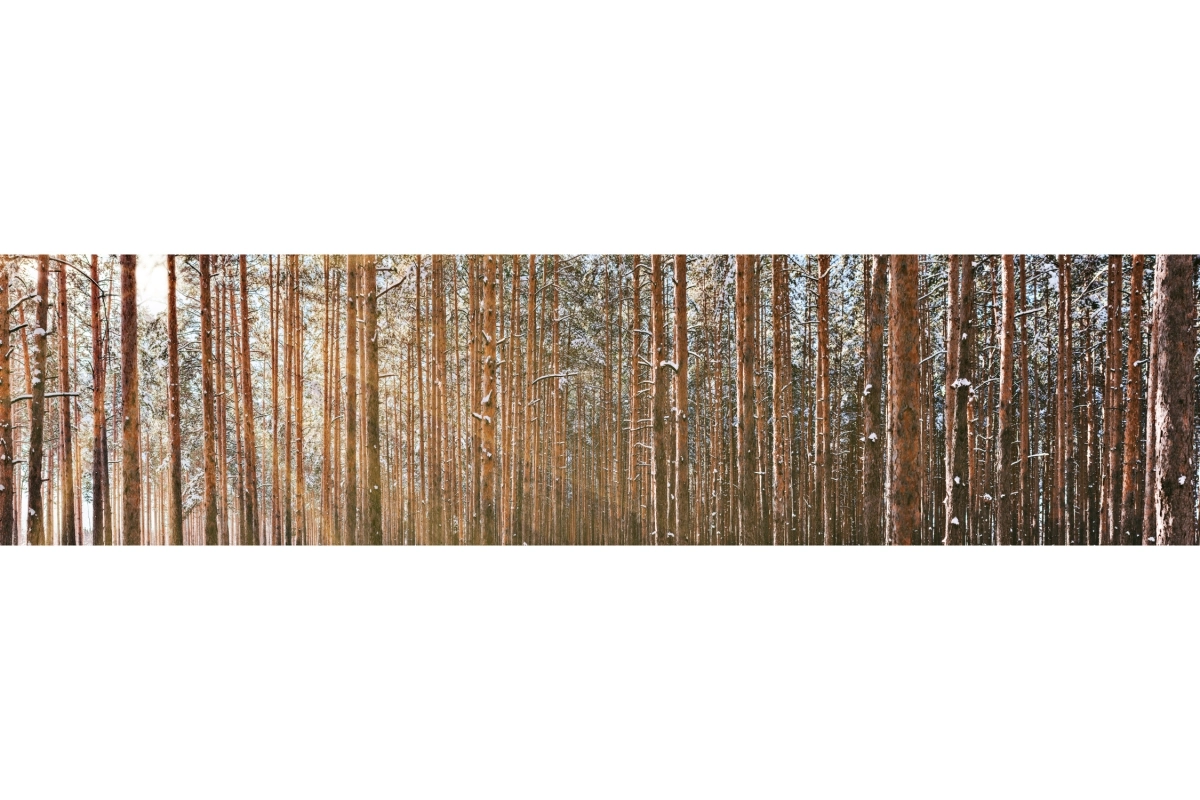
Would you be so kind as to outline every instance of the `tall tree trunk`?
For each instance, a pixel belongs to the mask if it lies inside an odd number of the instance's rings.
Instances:
[[[273,544],[280,543],[281,518],[280,511],[280,491],[281,481],[279,457],[279,342],[279,314],[277,257],[268,256],[269,321],[270,333],[272,386],[271,391],[272,448],[271,499],[271,533],[269,541]]]
[[[665,331],[664,283],[662,255],[651,255],[651,330],[653,349],[651,369],[653,377],[652,434],[653,438],[654,504],[655,523],[654,540],[656,544],[674,544],[668,516],[668,495],[666,419],[668,415],[668,376],[666,371],[668,359]]]
[[[0,546],[10,546],[16,544],[13,498],[15,494],[12,460],[15,452],[12,431],[10,346],[10,282],[15,263],[7,259],[0,267],[0,330],[3,336],[3,349],[0,353]],[[93,279],[96,271],[96,256],[93,256]],[[93,527],[98,532],[102,527]]]
[[[1072,412],[1074,403],[1072,384],[1074,361],[1072,338],[1071,268],[1073,255],[1058,255],[1059,302],[1059,339],[1057,389],[1056,449],[1055,536],[1057,543],[1064,545],[1072,544],[1075,535],[1073,515],[1074,451]]]
[[[1154,485],[1156,543],[1160,545],[1195,545],[1195,471],[1193,463],[1193,433],[1195,360],[1195,273],[1192,255],[1158,255],[1156,261],[1152,329],[1157,375],[1155,393],[1152,400],[1155,410],[1154,438],[1156,467]]]
[[[946,323],[944,404],[945,486],[944,499],[945,503],[943,544],[962,542],[961,530],[950,530],[950,520],[956,517],[953,507],[955,481],[955,443],[957,432],[958,354],[962,336],[959,327],[961,320],[959,311],[960,301],[959,295],[961,283],[959,255],[951,254],[947,256],[947,281],[945,315]]]
[[[307,532],[305,502],[306,496],[306,486],[304,472],[303,392],[303,325],[301,264],[300,255],[292,255],[293,266],[292,279],[293,294],[292,311],[293,370],[295,410],[295,451],[296,469],[295,492],[295,543],[300,544],[307,544]]]
[[[1020,420],[1018,450],[1019,470],[1019,528],[1022,537],[1021,544],[1031,545],[1036,543],[1033,533],[1035,522],[1035,508],[1030,501],[1031,482],[1029,473],[1030,449],[1030,418],[1028,358],[1029,342],[1025,312],[1027,308],[1026,275],[1026,257],[1023,253],[1019,258],[1020,282],[1021,337],[1020,374]]]
[[[520,341],[520,319],[519,300],[520,294],[521,260],[515,253],[512,257],[511,301],[508,361],[508,383],[505,388],[509,402],[508,458],[511,502],[512,506],[509,530],[503,544],[519,544],[523,522],[523,485],[524,469],[518,454],[520,416],[519,411],[523,406],[523,394],[518,390],[519,380],[518,368],[521,360]]]
[[[675,541],[682,543],[692,543],[691,522],[691,507],[688,444],[689,407],[688,390],[689,357],[688,353],[687,276],[687,254],[676,254],[674,264],[675,297],[675,332],[674,336],[675,356],[675,435],[675,504],[676,510]]]
[[[865,334],[863,404],[863,523],[864,542],[875,545],[884,543],[883,513],[884,507],[884,450],[886,438],[882,405],[883,389],[883,341],[885,316],[887,309],[887,276],[890,258],[886,255],[876,255],[871,258],[865,303],[866,329]]]
[[[253,545],[259,543],[259,510],[257,504],[258,488],[257,465],[250,351],[249,319],[250,315],[249,302],[247,257],[242,253],[239,257],[241,318],[241,367],[243,378],[241,387],[244,410],[245,486],[244,511],[245,520],[242,544]]]
[[[755,357],[756,353],[754,305],[752,296],[753,280],[752,272],[755,268],[758,255],[738,255],[735,294],[738,328],[736,333],[738,358],[737,401],[739,530],[741,543],[751,545],[762,543],[761,514],[758,505],[757,475],[758,471],[756,414],[754,384],[756,369]]]
[[[1101,491],[1100,509],[1102,514],[1101,525],[1101,543],[1109,546],[1120,542],[1121,498],[1121,434],[1122,414],[1121,391],[1121,360],[1120,355],[1123,257],[1119,254],[1109,256],[1105,385],[1104,390],[1104,456],[1106,460],[1105,478]]]
[[[214,546],[220,544],[217,510],[216,418],[214,393],[213,332],[211,286],[211,256],[204,254],[199,256],[202,394],[204,478],[204,529],[205,545]]]
[[[136,277],[137,255],[121,255],[121,330],[122,352],[122,412],[123,418],[122,447],[123,535],[125,545],[142,545],[141,517],[140,422],[140,403],[138,357],[138,318]]]
[[[215,324],[214,353],[215,391],[214,397],[217,438],[216,458],[218,467],[217,478],[217,515],[220,545],[229,545],[228,480],[227,435],[227,399],[225,367],[226,330],[225,293],[226,276],[224,256],[215,256],[213,262],[216,284],[215,295],[213,299]]]
[[[44,517],[42,466],[44,456],[45,380],[47,354],[46,327],[48,323],[48,295],[49,255],[39,255],[38,262],[34,340],[35,352],[33,365],[28,377],[31,397],[30,414],[30,442],[27,468],[28,484],[28,517],[27,540],[30,545],[50,544]],[[122,255],[122,267],[126,257]]]
[[[954,368],[954,380],[951,387],[955,395],[953,457],[948,485],[950,501],[945,530],[945,545],[963,544],[972,541],[970,505],[970,478],[971,440],[969,427],[970,403],[973,394],[974,296],[973,255],[958,255],[959,286],[957,292],[958,306],[954,311],[957,317],[956,334],[956,360]]]
[[[183,546],[182,479],[181,453],[182,449],[180,413],[179,338],[178,331],[176,255],[167,255],[168,277],[168,374],[167,391],[170,462],[170,475],[169,540],[171,545]],[[99,358],[99,303],[98,286],[92,285],[94,358]],[[103,404],[102,381],[94,381],[94,407],[101,408]],[[94,477],[97,471],[94,467]]]
[[[565,438],[566,379],[560,378],[549,382],[549,392],[552,399],[550,452],[552,456],[551,478],[552,496],[552,530],[555,536],[555,543],[564,543],[564,486],[565,452],[562,445]],[[551,319],[550,327],[551,341],[551,373],[561,375],[561,324],[559,281],[559,256],[553,253],[550,258],[551,266],[551,278],[547,287],[550,293]]]
[[[919,260],[916,255],[891,255],[889,261],[889,290],[888,323],[890,344],[888,354],[888,421],[887,538],[890,545],[908,545],[919,541],[922,524],[919,491],[919,475],[914,466],[919,463],[920,449],[919,412],[919,325],[917,313]]]
[[[816,446],[815,499],[817,506],[816,521],[821,526],[822,544],[833,544],[833,524],[831,510],[830,473],[830,415],[829,362],[829,276],[831,269],[829,255],[818,255],[817,296],[817,377],[816,406],[817,434]]]
[[[1103,399],[1103,378],[1097,381],[1094,352],[1091,345],[1095,316],[1094,310],[1089,307],[1084,313],[1083,346],[1082,366],[1086,379],[1081,397],[1076,400],[1076,406],[1081,408],[1082,419],[1077,431],[1077,453],[1086,454],[1085,461],[1078,470],[1076,495],[1082,505],[1083,516],[1080,526],[1080,544],[1099,544],[1101,531],[1098,487],[1103,481],[1103,458],[1097,429],[1098,425],[1097,410],[1095,402],[1097,383],[1101,386],[1100,394]]]
[[[58,367],[61,417],[60,422],[60,441],[62,453],[62,482],[61,522],[62,544],[72,546],[79,544],[75,509],[74,450],[72,432],[72,405],[70,375],[70,359],[68,333],[67,280],[67,265],[61,262],[57,271],[57,324],[59,359]]]
[[[364,405],[366,428],[366,462],[367,531],[369,544],[382,546],[382,512],[379,404],[379,381],[377,327],[377,255],[366,255],[363,276],[365,293],[364,336],[366,373],[364,377]]]
[[[1148,383],[1146,397],[1146,427],[1144,475],[1144,486],[1142,526],[1142,545],[1156,544],[1157,539],[1156,535],[1157,519],[1155,496],[1157,476],[1156,429],[1158,382],[1159,375],[1158,362],[1159,341],[1155,334],[1154,324],[1156,311],[1155,306],[1159,300],[1157,288],[1159,271],[1162,267],[1162,262],[1156,257],[1154,284],[1151,295],[1148,367]]]
[[[104,527],[104,545],[113,546],[115,539],[115,513],[111,483],[109,433],[108,425],[101,421],[101,430],[102,461],[103,467],[101,474],[102,482],[101,493],[103,497]],[[113,291],[114,274],[115,270],[110,266],[108,278],[109,290],[104,308],[104,349],[101,361],[101,379],[106,381],[107,367],[111,360],[111,315],[112,297],[117,293]],[[113,400],[113,412],[112,416],[114,439],[120,419],[119,410],[116,405],[117,395],[117,376],[114,372],[111,393]]]
[[[1127,355],[1127,379],[1125,391],[1125,416],[1121,516],[1119,541],[1124,544],[1142,544],[1142,504],[1145,496],[1141,471],[1141,455],[1139,451],[1142,395],[1142,365],[1141,361],[1143,292],[1145,255],[1133,255],[1129,307],[1129,325],[1130,339]]]
[[[346,498],[346,545],[357,544],[357,496],[358,488],[357,443],[358,434],[357,417],[357,389],[358,385],[357,368],[358,357],[357,350],[358,337],[356,324],[359,312],[356,300],[358,273],[362,258],[358,255],[349,255],[347,272],[346,345]]]
[[[429,481],[429,528],[431,540],[436,543],[441,543],[445,536],[446,523],[445,504],[445,472],[443,464],[443,453],[448,419],[446,382],[447,378],[446,363],[447,351],[445,308],[445,256],[435,254],[431,256],[431,274],[430,303],[432,316],[431,379],[430,405],[433,433],[433,442],[429,449],[430,476]]]
[[[496,399],[497,294],[499,275],[499,255],[486,255],[482,291],[483,295],[482,334],[482,380],[479,410],[481,426],[480,461],[481,465],[480,482],[482,542],[487,545],[498,544],[497,526],[495,474],[496,432],[495,422],[498,414]]]
[[[630,411],[628,460],[629,468],[629,486],[623,488],[631,497],[628,537],[628,544],[640,544],[640,500],[643,491],[642,478],[643,472],[638,465],[639,455],[637,451],[639,440],[638,432],[641,426],[640,414],[640,366],[641,350],[639,338],[645,334],[641,331],[640,266],[640,255],[634,254],[632,263],[631,290],[632,308],[631,321],[632,325],[630,363]]]
[[[1017,435],[1012,419],[1012,407],[1014,375],[1013,342],[1015,335],[1015,290],[1014,259],[1012,255],[1004,255],[1002,259],[1000,351],[1000,378],[997,423],[996,483],[997,543],[1001,545],[1016,544],[1019,531],[1017,527],[1019,496],[1014,478],[1014,462],[1018,460]]]

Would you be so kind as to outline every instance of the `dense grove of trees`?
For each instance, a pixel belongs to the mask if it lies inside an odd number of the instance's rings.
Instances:
[[[138,303],[138,256],[0,256],[0,329],[9,332],[0,367],[0,544],[976,544],[1196,544],[1197,257],[1172,255],[167,255],[167,298],[161,314]]]

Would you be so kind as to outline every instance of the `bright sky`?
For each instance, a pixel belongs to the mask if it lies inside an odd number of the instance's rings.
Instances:
[[[138,255],[137,284],[138,303],[143,311],[153,316],[165,311],[167,302],[168,280],[166,265],[166,254],[162,255]]]

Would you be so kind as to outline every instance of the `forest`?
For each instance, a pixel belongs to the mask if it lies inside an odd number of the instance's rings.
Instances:
[[[11,545],[1153,545],[1196,544],[1196,255],[165,255],[0,255],[0,328],[9,336],[0,365],[0,543]],[[150,258],[167,274],[161,303],[146,301]]]

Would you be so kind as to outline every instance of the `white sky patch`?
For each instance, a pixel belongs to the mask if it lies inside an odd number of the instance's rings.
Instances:
[[[168,279],[166,264],[166,255],[138,255],[137,278],[137,291],[139,307],[147,314],[156,315],[165,311],[167,305]]]

